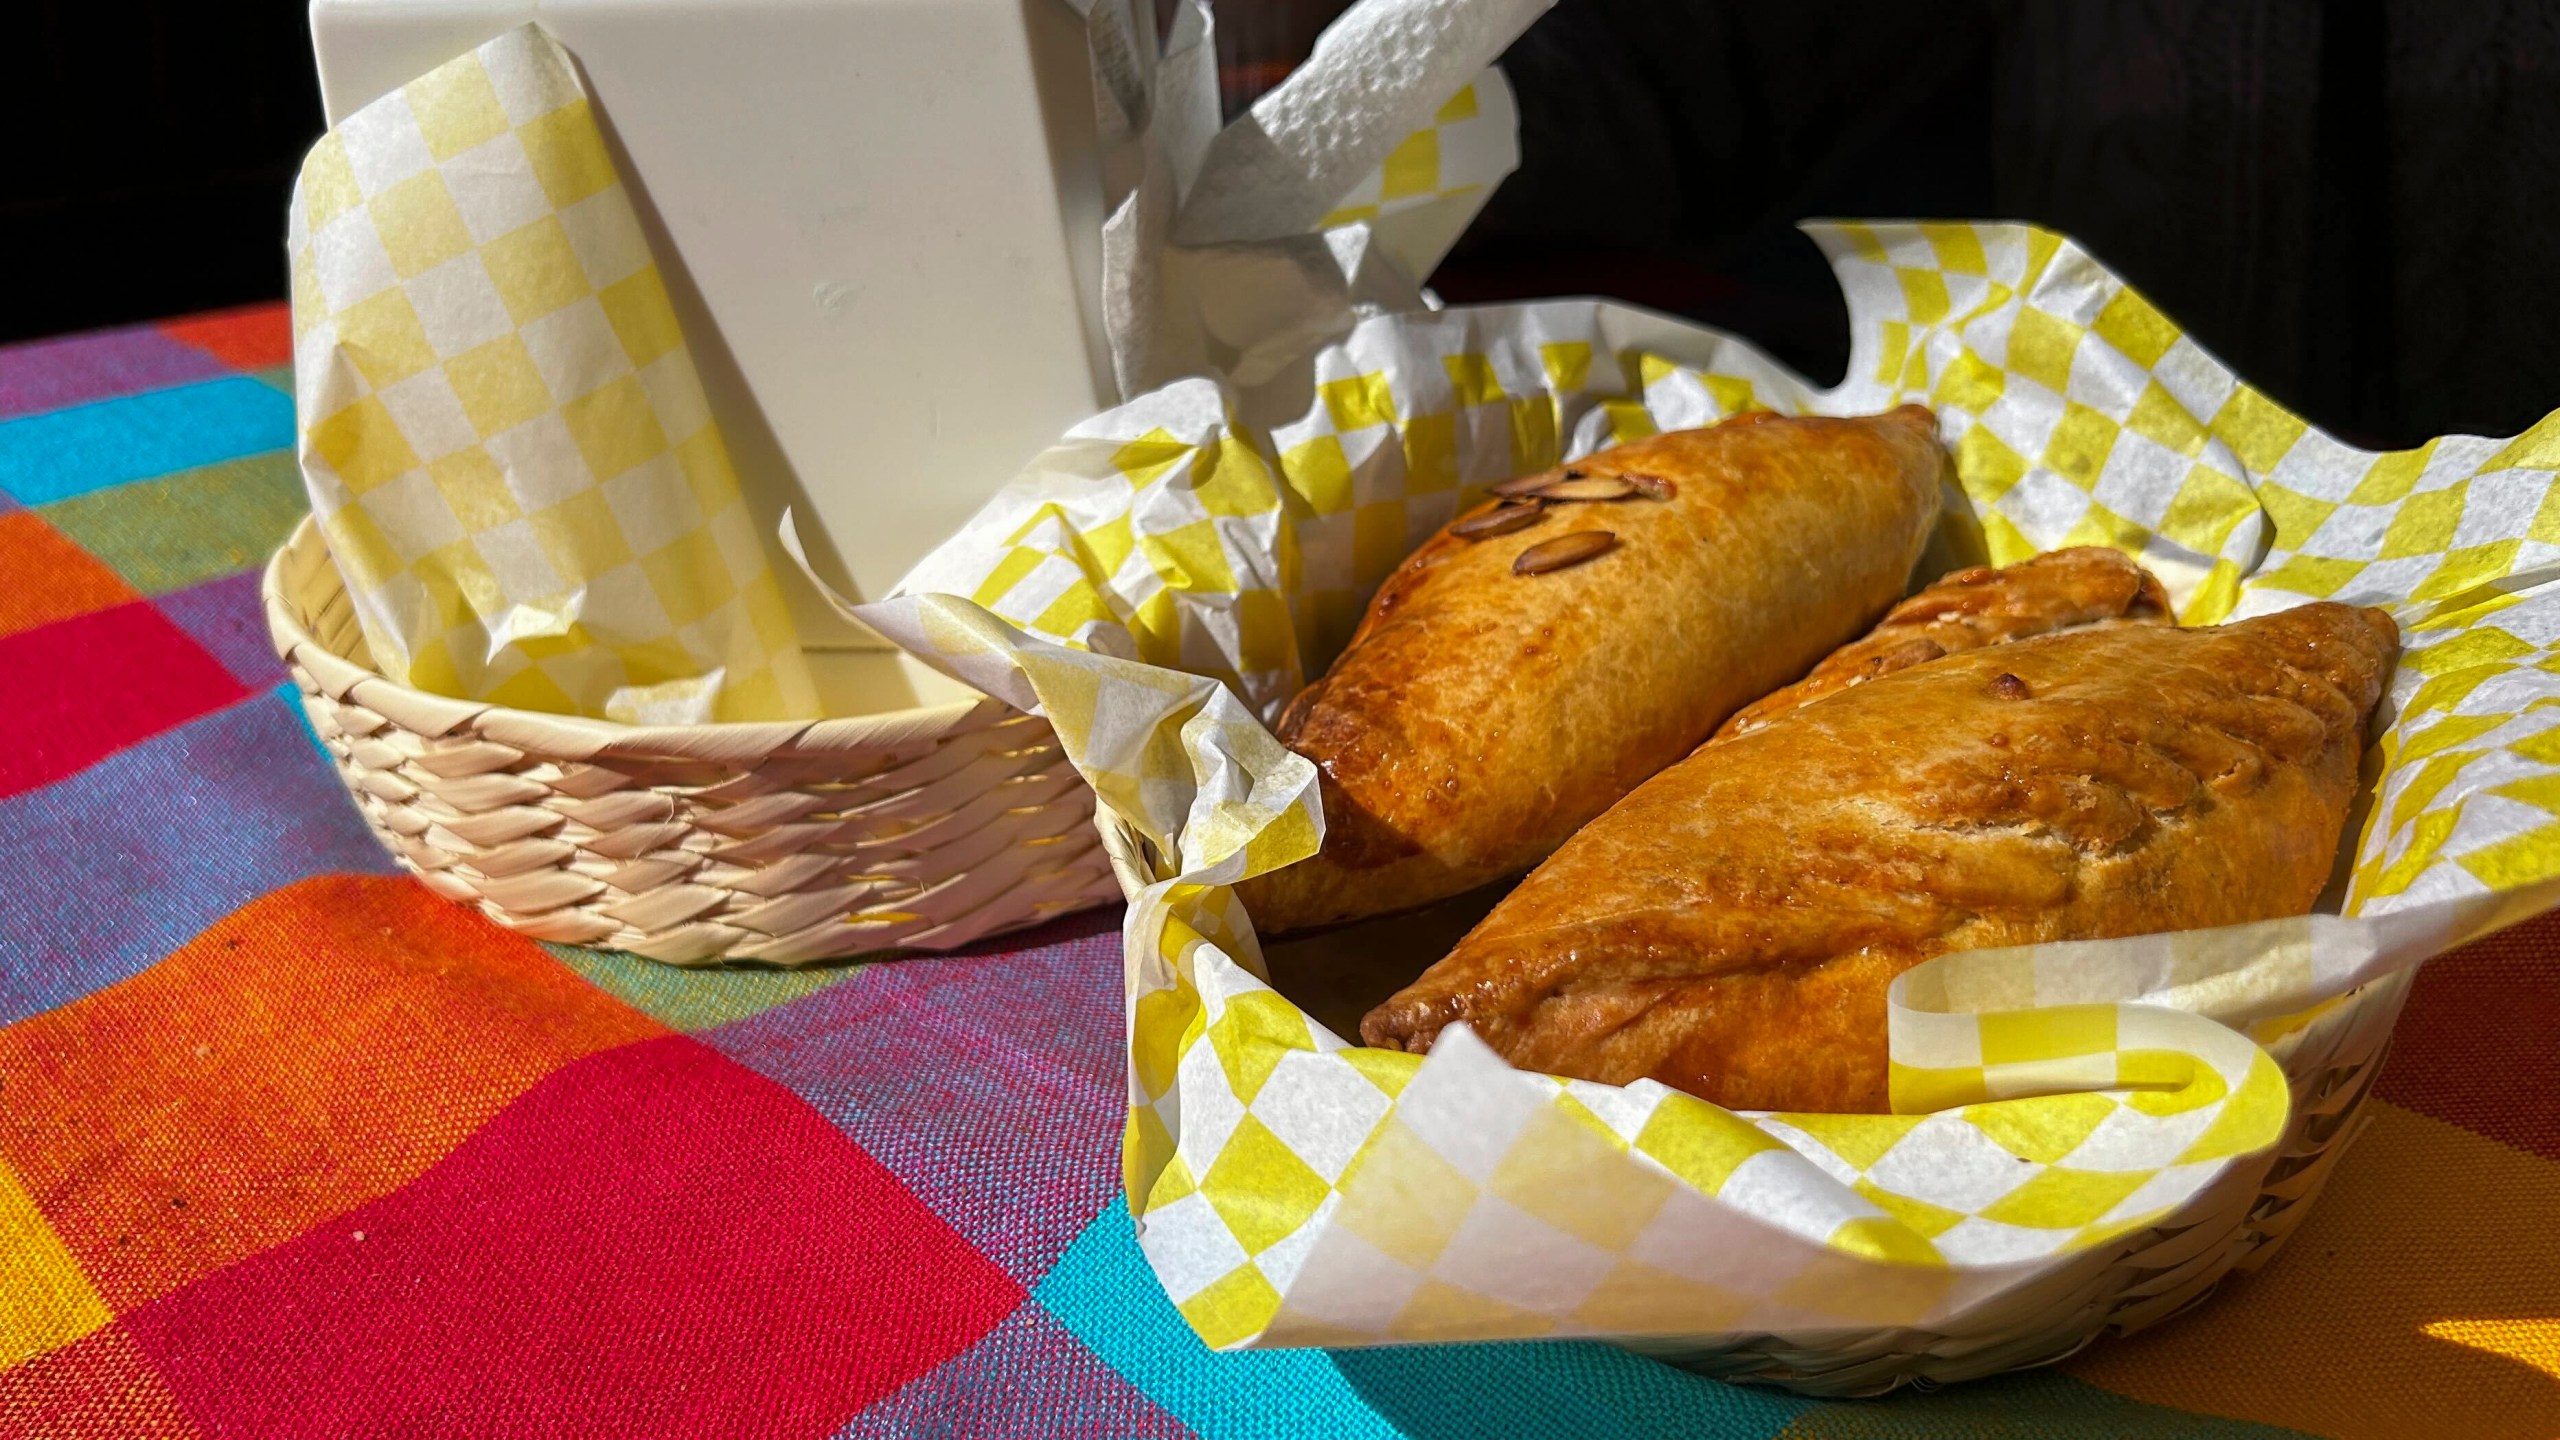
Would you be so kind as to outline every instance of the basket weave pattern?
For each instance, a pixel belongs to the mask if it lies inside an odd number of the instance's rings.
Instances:
[[[307,518],[269,564],[261,587],[272,637],[361,812],[395,857],[433,889],[535,939],[623,949],[677,965],[741,959],[780,965],[896,948],[940,950],[1120,897],[1092,824],[1093,796],[1064,758],[1047,723],[987,700],[819,722],[649,727],[522,711],[425,694],[374,672],[352,608],[316,529]]]

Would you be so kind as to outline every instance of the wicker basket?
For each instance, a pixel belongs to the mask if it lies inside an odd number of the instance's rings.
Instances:
[[[1968,1315],[1963,1326],[1942,1331],[1905,1330],[1808,1336],[1759,1336],[1715,1350],[1666,1352],[1661,1358],[1718,1378],[1769,1383],[1803,1394],[1828,1397],[1872,1396],[1909,1384],[1934,1385],[2061,1361],[2104,1335],[2129,1335],[2203,1303],[2227,1274],[2264,1265],[2303,1219],[2343,1153],[2368,1122],[2361,1110],[2383,1063],[2414,972],[2403,971],[2357,992],[2277,1052],[2293,1089],[2294,1113],[2272,1166],[2257,1185],[2235,1176],[2205,1191],[2164,1224],[2093,1249],[2071,1264]]]
[[[783,965],[885,949],[944,949],[1119,897],[1092,825],[1093,796],[1064,758],[1047,723],[984,699],[830,721],[647,727],[515,710],[422,693],[376,674],[347,596],[315,525],[306,518],[266,568],[262,590],[272,640],[301,690],[312,723],[367,820],[394,855],[433,889],[535,939],[619,948],[678,965],[744,960]]]
[[[2293,1114],[2270,1169],[2255,1184],[2242,1172],[2209,1187],[2162,1224],[2085,1251],[2059,1269],[1968,1313],[1959,1327],[1755,1335],[1710,1349],[1676,1342],[1625,1344],[1713,1378],[1775,1385],[1810,1397],[1873,1397],[1909,1384],[1926,1387],[2061,1361],[2105,1335],[2131,1334],[2201,1304],[2227,1274],[2264,1265],[2299,1224],[2349,1145],[2369,1121],[2361,1109],[2378,1075],[2415,972],[2406,969],[2354,992],[2309,1025],[2270,1047],[2292,1086]],[[1114,816],[1101,827],[1116,875],[1132,896],[1147,883],[1158,862],[1150,845]]]

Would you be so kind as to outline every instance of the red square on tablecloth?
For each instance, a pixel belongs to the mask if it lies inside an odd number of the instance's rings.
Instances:
[[[253,901],[147,972],[0,1032],[0,1150],[113,1312],[125,1311],[403,1185],[435,1163],[527,1088],[580,1055],[664,1033],[662,1026],[590,986],[533,944],[439,898],[407,878],[334,875],[306,880]]]
[[[0,797],[20,792],[69,775],[125,746],[243,697],[248,692],[214,658],[150,604],[138,600],[0,638],[0,676],[6,676],[10,694],[0,706]]]
[[[352,1435],[826,1437],[865,1405],[969,1346],[1020,1303],[1024,1293],[833,1127],[788,1092],[686,1037],[665,1037],[586,1058],[544,1081],[410,1186],[151,1305],[127,1321],[190,1411],[209,1431],[278,1440]]]

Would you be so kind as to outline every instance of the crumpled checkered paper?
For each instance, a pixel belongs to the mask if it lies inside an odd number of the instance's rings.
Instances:
[[[1848,297],[1854,342],[1848,379],[1819,391],[1735,339],[1598,302],[1557,302],[1377,318],[1313,357],[1313,404],[1202,379],[1169,386],[1079,426],[865,618],[948,673],[1051,719],[1140,875],[1125,926],[1130,1032],[1127,1190],[1148,1259],[1188,1322],[1220,1348],[1585,1334],[1704,1349],[1751,1335],[1953,1325],[2011,1290],[2231,1184],[2255,1189],[2289,1113],[2286,1061],[2343,995],[2560,896],[2560,415],[2509,441],[2455,436],[2385,455],[2338,443],[2248,387],[2072,242],[2021,225],[1815,226]],[[1894,1116],[1732,1114],[1648,1082],[1618,1088],[1515,1072],[1459,1030],[1426,1058],[1349,1046],[1268,985],[1233,883],[1312,853],[1322,833],[1313,766],[1279,746],[1263,724],[1343,643],[1366,595],[1402,555],[1496,480],[1631,439],[1756,408],[1861,415],[1914,399],[1934,406],[1961,476],[1936,553],[1950,565],[2094,542],[2122,547],[2161,574],[2189,624],[2330,598],[2389,607],[2407,631],[2338,913],[2188,934],[1952,955],[1910,971],[1891,991]]]
[[[798,642],[648,247],[567,52],[528,24],[367,106],[323,140],[306,159],[290,218],[302,471],[377,668],[423,690],[521,707],[651,723],[802,718],[817,710]],[[1103,232],[1104,331],[1124,392],[1202,367],[1250,374],[1347,332],[1361,317],[1426,306],[1419,284],[1517,159],[1515,110],[1491,57],[1550,0],[1363,0],[1330,29],[1316,58],[1222,131],[1209,12],[1203,0],[1182,2],[1160,47],[1154,7],[1121,0],[1069,0],[1085,18],[1097,96],[1099,162],[1112,212]]]
[[[294,193],[289,224],[301,462],[308,492],[376,665],[386,676],[438,694],[642,723],[788,719],[816,714],[816,697],[765,547],[751,520],[652,255],[566,52],[530,24],[497,38],[356,112],[309,153]]]
[[[1177,4],[1161,55],[1153,59],[1154,6],[1125,0],[1071,0],[1087,19],[1100,112],[1103,174],[1134,178],[1109,186],[1103,265],[1103,318],[1121,395],[1134,396],[1186,374],[1217,373],[1248,383],[1279,373],[1317,345],[1341,339],[1361,317],[1427,308],[1422,282],[1518,160],[1515,108],[1506,81],[1491,61],[1554,0],[1359,0],[1324,29],[1310,58],[1232,123],[1220,126],[1211,14],[1205,0]]]

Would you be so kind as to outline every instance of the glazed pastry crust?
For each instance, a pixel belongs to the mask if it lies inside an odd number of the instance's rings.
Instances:
[[[1644,476],[1668,496],[1550,504],[1530,527],[1471,541],[1445,529],[1409,557],[1382,586],[1342,656],[1283,713],[1278,738],[1319,765],[1327,830],[1323,853],[1239,887],[1257,929],[1267,935],[1411,909],[1526,870],[1637,785],[1694,748],[1733,710],[1794,677],[1877,617],[1903,592],[1937,514],[1946,459],[1928,412],[1916,406],[1865,419],[1751,417],[1615,447],[1547,475]],[[1515,574],[1515,561],[1534,546],[1587,531],[1610,531],[1616,543],[1594,558],[1540,574]],[[1490,501],[1453,524],[1493,511]]]
[[[1718,742],[1761,728],[1776,717],[1844,689],[1952,654],[2089,625],[2111,623],[2175,624],[2165,589],[2153,575],[2117,550],[2101,547],[2074,547],[2044,553],[2000,569],[1976,567],[1951,573],[1893,608],[1865,637],[1834,652],[1804,678],[1736,712],[1715,733]]]
[[[2307,912],[2328,879],[2356,785],[2364,730],[2398,647],[2396,627],[2382,611],[2321,603],[2216,628],[2104,625],[1948,656],[1841,691],[1697,753],[1631,794],[1529,877],[1443,960],[1363,1022],[1369,1044],[1420,1051],[1460,1019],[1521,1068],[1620,1084],[1645,1076],[1733,1108],[1876,1112],[1888,1106],[1884,989],[1902,970],[1946,951],[2198,928]]]

